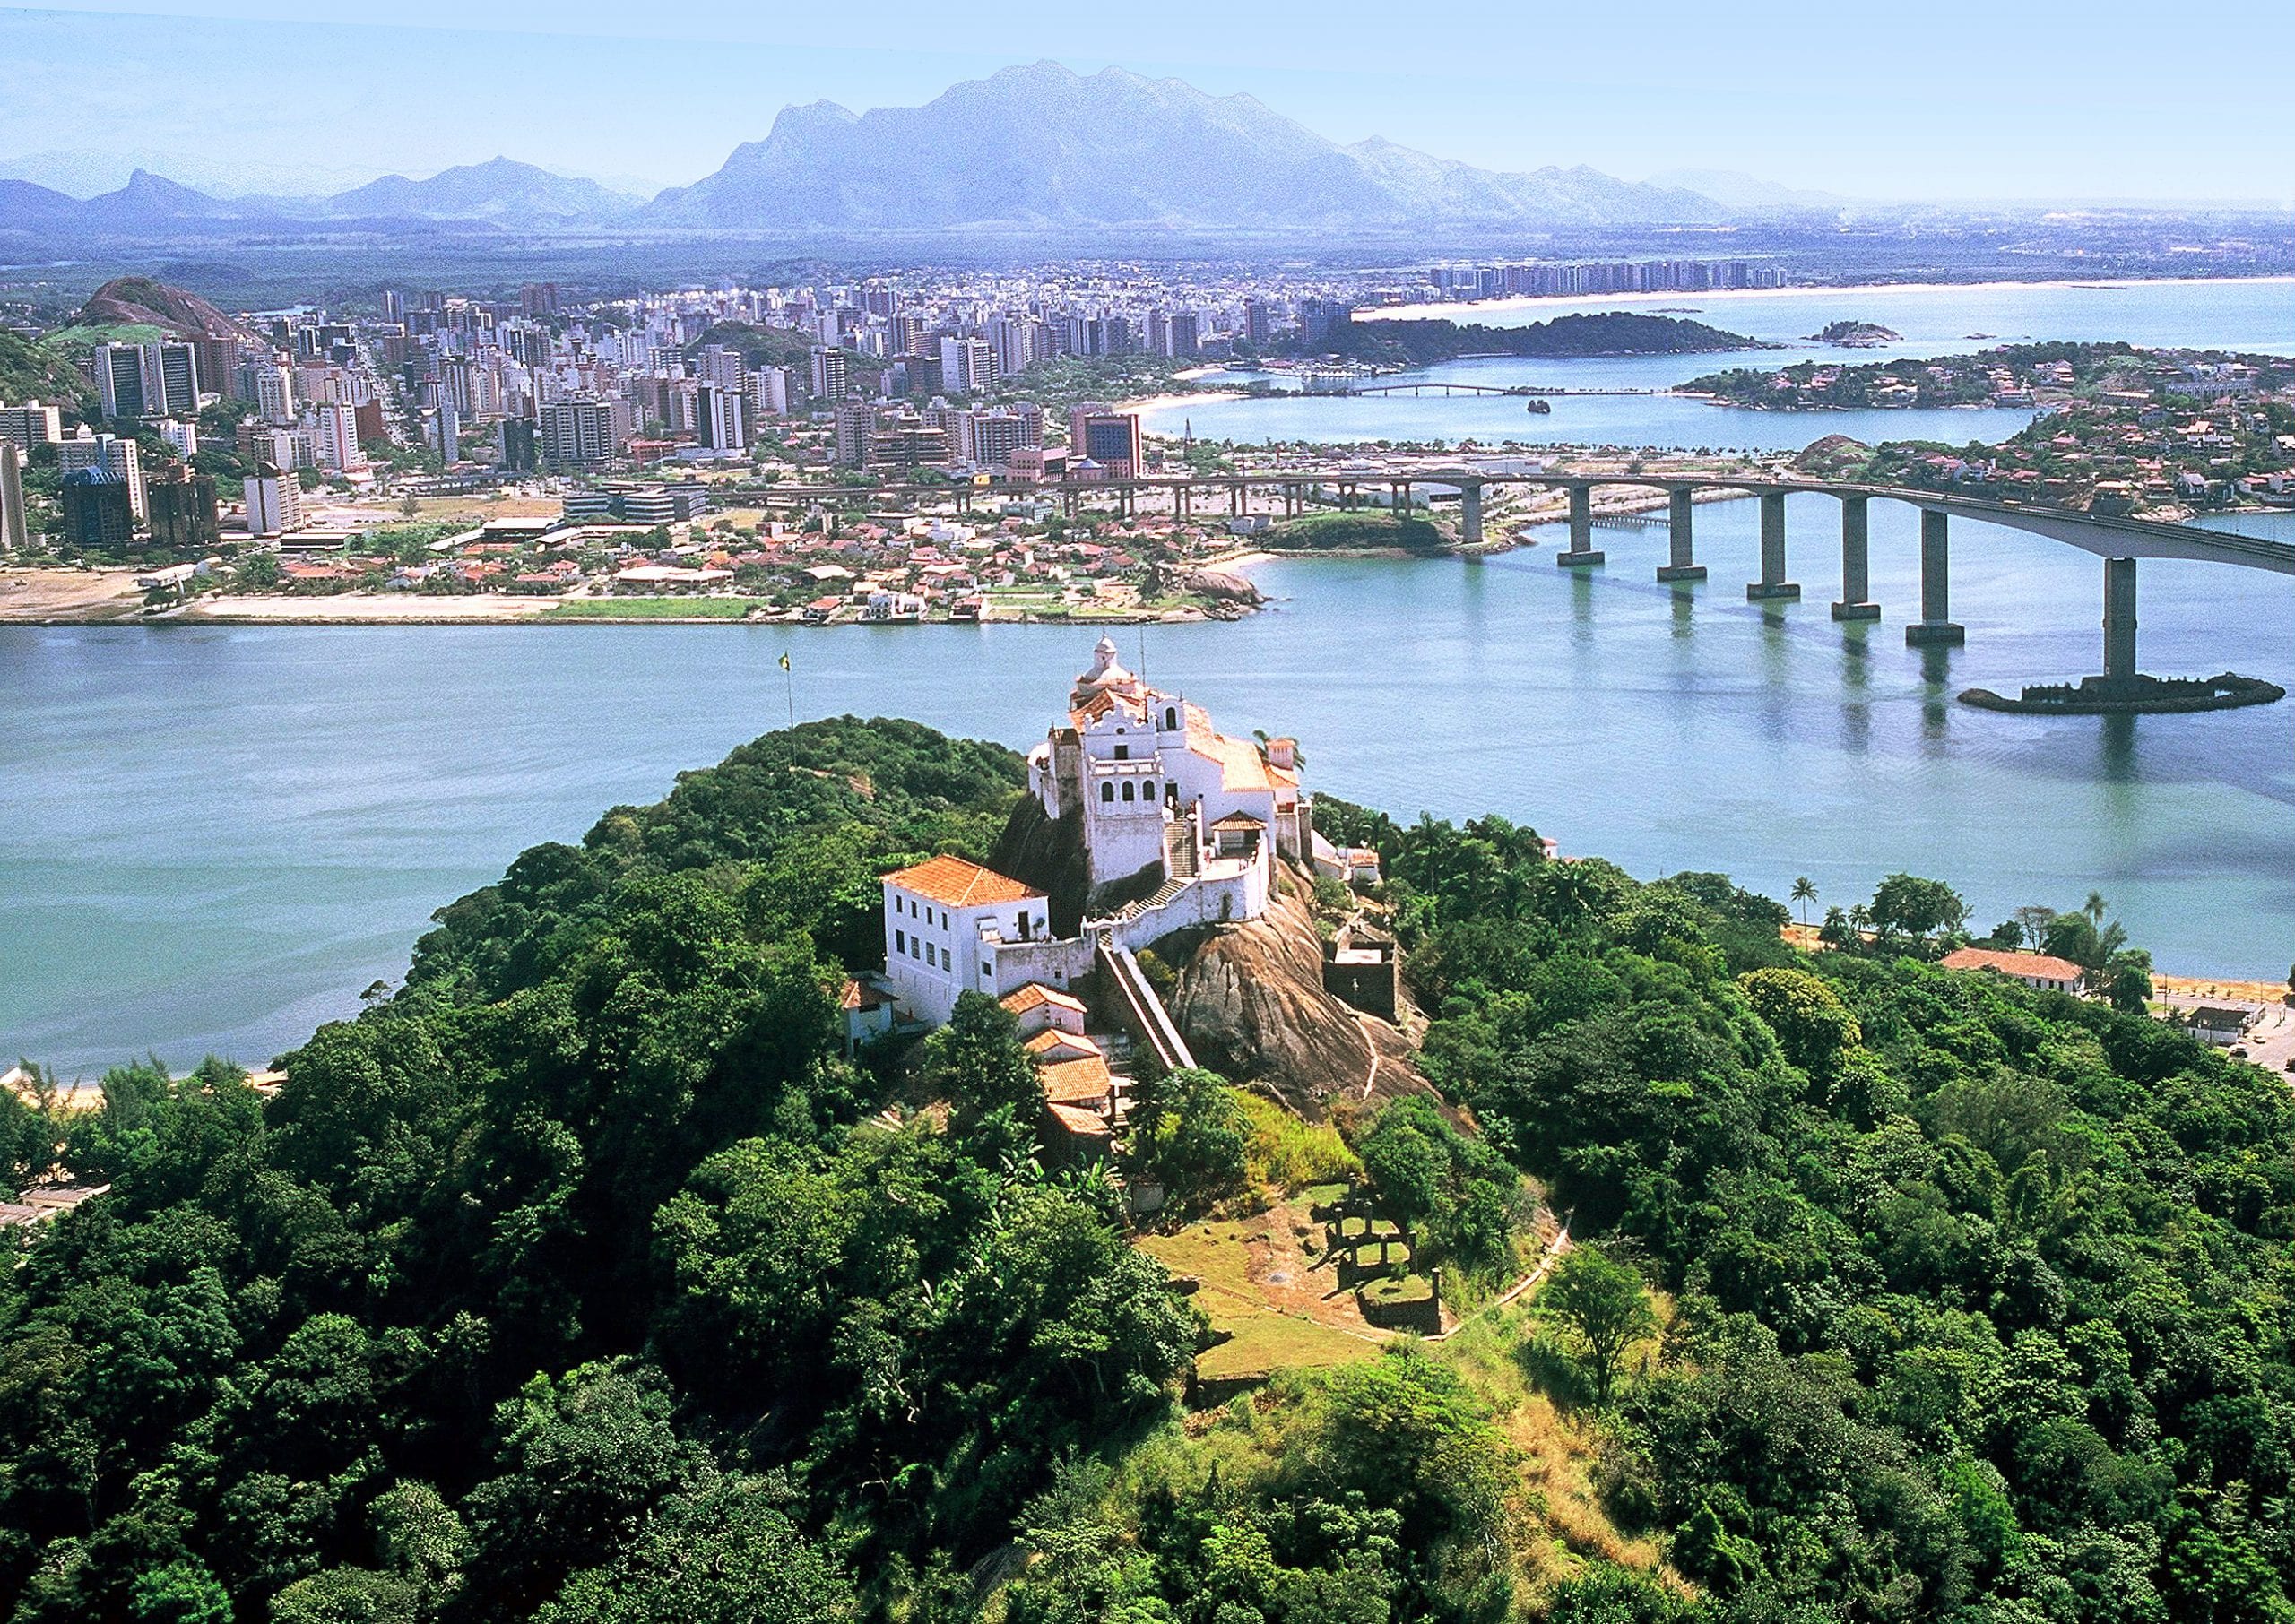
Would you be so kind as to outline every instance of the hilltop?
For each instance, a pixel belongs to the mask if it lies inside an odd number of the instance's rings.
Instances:
[[[1440,319],[1366,319],[1362,313],[1334,324],[1316,352],[1383,367],[1418,367],[1469,356],[1494,355],[1556,358],[1721,352],[1771,348],[1761,341],[1686,318],[1621,311],[1570,315],[1518,326],[1493,326]]]
[[[2109,995],[2088,1000],[1932,962],[1966,921],[1949,886],[1892,875],[1854,929],[1835,907],[1814,955],[1781,941],[1787,910],[1710,873],[1640,883],[1598,858],[1563,861],[1505,817],[1408,823],[1319,797],[1317,826],[1379,857],[1378,909],[1422,1009],[1407,1092],[1331,1090],[1317,1123],[1204,1072],[1142,1073],[1117,1165],[1057,1160],[1028,1125],[1044,1095],[1006,1006],[975,997],[939,1032],[850,1047],[846,977],[884,953],[879,876],[931,854],[987,853],[1027,792],[1020,756],[903,721],[840,718],[763,737],[649,806],[610,809],[577,844],[541,844],[437,916],[401,989],[315,1034],[264,1087],[214,1060],[186,1079],[124,1065],[85,1113],[0,1093],[0,1150],[13,1174],[108,1186],[45,1226],[0,1229],[14,1255],[0,1272],[0,1608],[17,1619],[543,1620],[964,1619],[1733,1624],[1782,1618],[2282,1619],[2295,1575],[2277,1511],[2295,1486],[2289,1237],[2295,1234],[2295,1105],[2282,1083],[2143,1015],[2143,961],[2086,909],[2038,922]],[[1231,989],[1318,955],[1319,927],[1356,898],[1295,892],[1271,937],[1211,963],[1173,944],[1178,995],[1247,1058],[1269,1060]],[[1130,1210],[1149,1175],[1166,1205]]]
[[[253,342],[267,341],[260,334],[194,292],[144,275],[117,277],[101,285],[85,301],[74,321],[80,327],[147,326],[160,328],[178,338],[238,338]]]
[[[1696,194],[1619,181],[1587,168],[1504,175],[1443,160],[1379,140],[1343,148],[1243,94],[1215,98],[1177,79],[1152,80],[1113,66],[1087,78],[1048,61],[960,83],[923,107],[853,112],[827,101],[784,109],[765,139],[740,145],[714,175],[657,195],[642,216],[649,223],[725,229],[774,228],[910,229],[1001,223],[1033,227],[1148,224],[1253,230],[1447,223],[1613,223],[1716,220],[1724,211]]]

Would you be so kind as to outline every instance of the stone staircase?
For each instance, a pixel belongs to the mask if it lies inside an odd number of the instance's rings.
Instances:
[[[1195,878],[1199,873],[1198,843],[1194,818],[1185,816],[1175,817],[1165,828],[1164,841],[1165,875],[1172,879]]]

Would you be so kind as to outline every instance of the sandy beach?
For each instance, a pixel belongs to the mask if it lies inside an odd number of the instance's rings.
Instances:
[[[1234,390],[1173,392],[1129,399],[1117,403],[1116,410],[1130,412],[1142,412],[1195,403],[1247,398],[1244,392]]]
[[[140,610],[143,594],[135,585],[136,570],[19,569],[0,571],[0,623],[59,620],[91,622],[131,617]]]
[[[465,597],[429,596],[413,593],[346,592],[329,596],[251,595],[201,598],[154,619],[160,621],[277,624],[385,624],[499,623],[533,619],[566,600],[555,597],[497,594]]]

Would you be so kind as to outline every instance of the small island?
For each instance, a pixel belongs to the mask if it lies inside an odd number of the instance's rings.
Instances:
[[[1960,701],[1975,708],[2010,713],[2083,715],[2187,713],[2273,704],[2285,697],[2285,688],[2262,679],[2226,672],[2206,678],[2169,678],[2142,675],[2130,678],[2085,677],[2079,684],[2027,685],[2014,699],[1979,687],[1959,695]]]
[[[1438,319],[1343,320],[1333,323],[1316,353],[1330,358],[1384,368],[1416,367],[1472,357],[1576,358],[1640,355],[1718,353],[1774,348],[1757,340],[1693,320],[1635,312],[1615,311],[1564,315],[1521,326],[1501,327]]]
[[[1856,320],[1842,320],[1830,323],[1817,333],[1807,336],[1809,341],[1840,348],[1865,349],[1877,348],[1903,341],[1901,334],[1884,325]]]

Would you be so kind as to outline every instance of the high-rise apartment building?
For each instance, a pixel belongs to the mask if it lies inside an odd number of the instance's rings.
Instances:
[[[147,483],[150,537],[153,544],[180,553],[205,553],[220,544],[217,487],[213,477],[178,465],[153,476]]]
[[[612,410],[610,403],[590,398],[545,402],[540,410],[539,436],[541,459],[552,466],[579,466],[607,461],[616,453],[617,442]]]
[[[271,537],[287,534],[302,527],[301,491],[297,477],[268,462],[262,462],[243,481],[247,532],[252,537]]]
[[[839,350],[824,345],[814,347],[810,353],[810,392],[817,400],[841,401],[850,392],[846,356]]]
[[[117,551],[132,540],[136,516],[131,509],[127,486],[123,479],[99,465],[82,465],[65,474],[61,483],[63,528],[65,542],[83,549]]]
[[[503,472],[531,473],[539,470],[539,456],[536,425],[532,419],[522,418],[507,418],[500,423],[498,466]]]
[[[994,350],[985,340],[975,338],[944,337],[940,342],[940,387],[948,393],[972,393],[986,386],[994,379]]]
[[[19,553],[29,544],[29,523],[22,478],[22,454],[13,441],[0,439],[0,549]]]
[[[296,414],[296,398],[290,368],[273,358],[246,362],[239,368],[238,397],[251,403],[264,421],[276,424],[293,421]]]
[[[194,413],[198,408],[199,381],[193,347],[182,341],[163,341],[143,344],[108,343],[98,347],[91,357],[100,404],[107,418],[139,418]]]
[[[750,375],[749,391],[752,403],[758,413],[764,415],[785,415],[790,408],[790,376],[786,368],[767,366]]]
[[[834,454],[837,466],[857,469],[866,464],[869,437],[875,422],[875,410],[866,402],[842,400],[836,407]]]
[[[314,431],[314,449],[321,467],[335,471],[347,472],[365,468],[368,462],[361,444],[358,420],[358,408],[346,402],[328,402],[316,408]]]
[[[749,443],[746,420],[746,397],[740,390],[706,383],[700,385],[696,404],[697,437],[701,446],[720,451],[745,450]]]
[[[1102,402],[1084,402],[1070,416],[1070,454],[1096,462],[1107,478],[1127,479],[1144,471],[1139,418],[1135,414],[1114,411]]]
[[[139,448],[134,441],[107,434],[91,435],[83,428],[77,435],[58,443],[59,466],[66,473],[92,467],[120,481],[127,494],[134,520],[141,523],[146,516],[145,490]]]
[[[39,445],[56,444],[63,438],[60,407],[34,401],[17,406],[0,405],[0,441],[11,442],[25,453]]]

